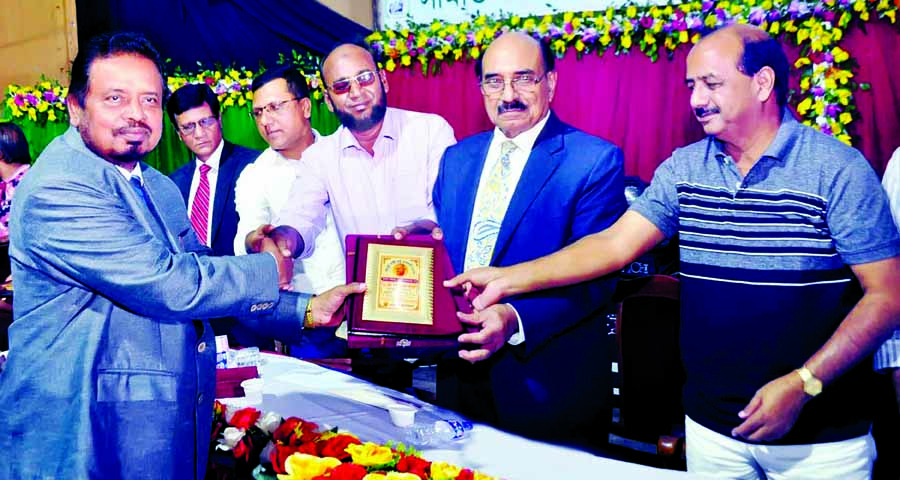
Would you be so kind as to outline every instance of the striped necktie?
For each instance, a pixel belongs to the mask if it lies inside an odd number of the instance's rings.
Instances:
[[[466,271],[472,268],[488,266],[492,258],[501,225],[510,201],[514,185],[511,185],[510,178],[511,169],[510,157],[517,147],[514,142],[506,140],[502,145],[500,156],[494,165],[474,208],[472,225],[469,236],[464,267]]]
[[[201,244],[208,246],[207,236],[209,213],[210,187],[208,173],[211,167],[204,163],[199,166],[200,174],[199,184],[195,193],[191,209],[190,219],[192,225]]]

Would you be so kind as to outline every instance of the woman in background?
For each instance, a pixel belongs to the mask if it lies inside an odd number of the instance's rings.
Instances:
[[[10,208],[15,189],[30,166],[31,160],[28,143],[23,132],[20,127],[10,122],[0,122],[0,242],[9,242],[8,224]],[[6,274],[0,278],[5,278],[8,274],[8,265],[2,265],[0,269],[6,268]]]

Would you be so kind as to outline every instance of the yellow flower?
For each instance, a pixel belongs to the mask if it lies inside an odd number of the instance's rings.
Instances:
[[[842,124],[846,125],[850,124],[853,120],[853,117],[851,113],[847,112],[842,112],[839,116],[839,120]]]
[[[564,13],[563,21],[564,23],[568,23],[572,21],[574,17],[574,13],[570,11],[568,11]]]
[[[772,35],[776,35],[780,33],[780,29],[781,25],[777,20],[770,25],[769,31]]]
[[[882,15],[890,19],[890,21],[892,24],[896,23],[896,11],[897,10],[894,9],[886,11]]]
[[[802,43],[809,38],[809,30],[804,28],[805,29],[799,29],[797,33],[797,43],[800,44]]]
[[[279,480],[310,480],[315,477],[323,475],[342,463],[339,459],[332,457],[325,457],[321,458],[316,456],[299,453],[294,453],[285,460],[285,470],[288,474],[281,474],[277,475]]]
[[[382,36],[380,32],[376,31],[369,35],[366,39],[369,43],[376,42],[382,40]]]
[[[848,60],[850,57],[849,53],[837,46],[835,46],[831,52],[834,58],[834,63],[841,63]]]
[[[383,465],[388,463],[393,459],[394,453],[389,447],[381,446],[371,442],[367,442],[363,444],[357,444],[351,445],[346,448],[346,452],[350,454],[353,462],[365,467]]]
[[[388,72],[392,72],[396,69],[396,64],[393,58],[390,58],[386,61],[385,68]]]
[[[606,46],[611,42],[611,38],[609,34],[605,33],[604,35],[600,37],[600,41],[601,45]]]
[[[679,32],[678,39],[679,43],[683,44],[688,42],[689,40],[689,35],[687,31],[683,30]]]
[[[52,88],[51,84],[52,83],[48,81],[44,81],[40,83],[40,87],[45,90],[49,90]]]
[[[624,35],[620,38],[620,42],[623,48],[628,49],[632,46],[632,41],[630,35]]]
[[[480,48],[477,46],[473,47],[469,50],[469,51],[471,58],[475,59],[479,58],[480,54]]]
[[[636,17],[637,13],[637,8],[633,5],[631,5],[626,8],[626,12],[625,15],[630,19]]]
[[[848,134],[844,133],[844,134],[837,135],[837,139],[846,144],[850,146],[852,146],[851,138]]]
[[[644,35],[644,40],[645,44],[651,45],[655,44],[656,40],[652,33],[649,31],[645,30]]]
[[[225,99],[225,101],[221,104],[224,105],[222,106],[229,107],[234,105],[234,101],[233,98],[229,97]]]
[[[28,109],[27,111],[27,115],[30,120],[34,122],[36,122],[37,121],[36,112],[34,109]]]
[[[55,122],[57,118],[55,112],[52,110],[51,109],[48,113],[48,121],[53,122],[54,120]]]
[[[797,111],[801,116],[805,116],[807,112],[808,112],[812,105],[812,99],[809,97],[807,97],[799,103],[797,107]]]
[[[432,480],[454,480],[462,470],[461,468],[445,462],[438,461],[431,464],[431,474]]]
[[[523,25],[523,28],[527,30],[532,30],[534,29],[536,24],[534,19],[533,18],[530,18],[526,19]]]
[[[800,81],[800,86],[801,90],[806,91],[810,89],[810,79],[808,76],[804,76]]]
[[[232,69],[229,71],[229,75],[232,79],[236,80],[239,80],[240,78],[240,72],[234,69]]]
[[[519,23],[521,19],[518,15],[515,15],[510,18],[510,25],[515,26],[517,26]]]
[[[408,55],[404,54],[401,58],[401,64],[404,66],[409,66],[411,63],[411,57]]]
[[[412,473],[408,473],[398,472],[394,471],[394,472],[383,473],[379,472],[374,473],[370,473],[363,477],[362,480],[423,480],[417,475]]]
[[[795,68],[802,68],[802,67],[810,64],[811,60],[807,57],[801,57],[796,60],[794,64]]]

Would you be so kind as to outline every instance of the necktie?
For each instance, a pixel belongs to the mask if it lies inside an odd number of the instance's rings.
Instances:
[[[140,198],[147,204],[149,209],[149,202],[147,198],[141,182],[140,178],[136,176],[132,176],[129,181],[132,187]]]
[[[207,239],[207,229],[209,217],[210,183],[209,185],[208,171],[212,168],[204,163],[200,167],[200,178],[191,209],[190,220],[198,238],[202,244],[208,246]]]
[[[512,141],[506,141],[502,144],[500,156],[494,165],[474,208],[472,227],[470,231],[464,268],[468,270],[472,268],[488,266],[491,260],[503,218],[508,207],[513,188],[509,178],[511,170],[510,157],[517,147]]]

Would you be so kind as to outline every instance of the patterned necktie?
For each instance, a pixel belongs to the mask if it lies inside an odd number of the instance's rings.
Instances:
[[[200,242],[204,245],[208,246],[207,239],[207,230],[209,214],[210,187],[208,173],[211,167],[202,162],[199,169],[200,173],[199,184],[195,193],[190,216],[191,223]]]
[[[468,241],[466,258],[464,267],[466,271],[472,268],[488,266],[491,260],[503,218],[508,207],[513,188],[509,179],[511,170],[510,157],[517,147],[512,141],[505,141],[501,147],[501,155],[494,165],[474,208],[473,221]]]

